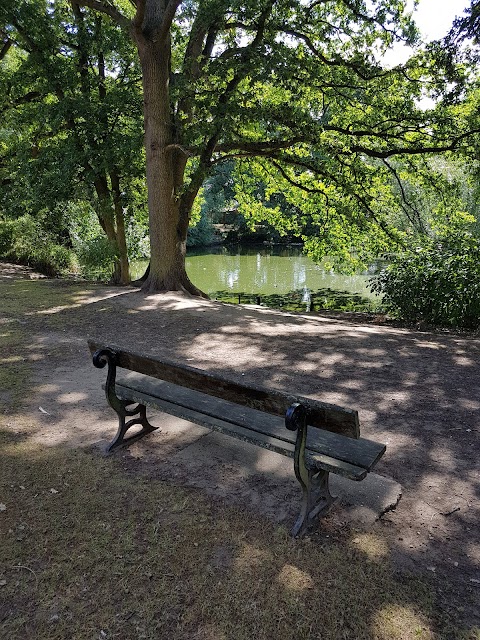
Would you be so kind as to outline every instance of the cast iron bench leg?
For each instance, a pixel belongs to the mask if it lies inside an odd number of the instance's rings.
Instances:
[[[141,438],[145,435],[159,428],[150,424],[146,416],[146,406],[141,404],[136,404],[130,409],[127,408],[133,404],[129,402],[121,400],[114,396],[121,406],[114,406],[110,401],[109,403],[116,412],[119,418],[119,425],[117,433],[107,448],[108,453],[121,446],[126,445]],[[128,437],[124,437],[128,430],[135,425],[141,425],[142,427],[139,431]],[[126,417],[138,415],[139,416],[126,421]]]
[[[123,400],[118,398],[115,391],[116,369],[116,356],[114,352],[107,349],[103,349],[96,352],[93,357],[93,363],[95,367],[102,368],[108,363],[108,368],[107,379],[105,389],[107,401],[110,407],[117,413],[119,420],[119,424],[117,433],[112,441],[107,448],[108,453],[119,447],[130,443],[141,438],[147,434],[159,428],[150,424],[146,416],[146,406],[142,404]],[[143,428],[129,437],[125,437],[128,430],[135,425],[139,425]]]
[[[294,466],[295,474],[302,488],[303,495],[301,511],[291,532],[294,537],[304,534],[317,516],[326,512],[337,499],[330,494],[329,487],[329,472],[325,470],[314,471],[306,466],[305,455],[307,432],[306,411],[302,405],[295,403],[288,410],[286,416],[286,426],[290,431],[298,430],[294,456]]]
[[[294,537],[305,534],[308,529],[313,523],[314,519],[318,516],[325,514],[336,500],[337,498],[331,495],[329,489],[329,472],[323,470],[316,472],[307,469],[308,476],[307,485],[303,484],[303,480],[299,480],[302,487],[303,495],[301,511],[292,530],[292,534]]]

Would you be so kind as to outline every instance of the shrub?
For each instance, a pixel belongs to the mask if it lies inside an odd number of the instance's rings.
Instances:
[[[112,275],[117,255],[115,246],[103,235],[99,235],[82,240],[77,239],[75,250],[84,275],[101,279],[109,279]]]
[[[73,253],[68,249],[56,243],[52,235],[45,231],[38,221],[27,213],[16,220],[0,220],[0,256],[11,261],[27,265],[51,277],[59,276],[73,269],[74,263]]]
[[[480,239],[465,229],[455,228],[434,238],[425,239],[420,246],[403,252],[393,258],[392,262],[370,281],[370,288],[383,297],[382,303],[386,310],[396,317],[412,322],[421,321],[433,325],[472,328],[480,327]]]
[[[13,244],[13,231],[14,229],[12,221],[4,221],[0,220],[0,256],[7,257],[7,256],[11,249]]]
[[[131,220],[126,228],[126,238],[128,250],[129,261],[148,260],[150,256],[150,243],[148,231],[148,227]]]
[[[213,227],[206,215],[202,215],[195,226],[190,226],[187,237],[187,247],[198,247],[210,245],[215,242],[215,235]]]

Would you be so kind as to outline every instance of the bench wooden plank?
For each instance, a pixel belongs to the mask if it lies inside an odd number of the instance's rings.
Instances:
[[[118,381],[116,386],[117,394],[125,399],[137,392],[142,393],[144,397],[150,396],[200,413],[227,422],[258,432],[294,446],[297,434],[286,429],[284,419],[244,407],[175,385],[147,377],[141,374],[130,373]],[[309,429],[306,446],[310,451],[329,456],[355,466],[370,470],[386,450],[384,445],[364,439],[346,439],[333,433],[317,429]],[[252,433],[251,438],[255,437]]]
[[[226,434],[235,438],[264,448],[288,457],[294,458],[295,442],[287,442],[263,433],[246,428],[219,418],[213,417],[186,407],[169,402],[162,398],[157,398],[135,389],[117,384],[116,388],[118,397],[158,408],[164,412],[209,428],[214,431]],[[335,473],[356,481],[364,479],[367,473],[366,469],[342,461],[320,453],[311,453],[307,450],[306,457],[313,467]]]
[[[101,349],[110,349],[116,353],[117,366],[175,384],[222,399],[275,415],[284,416],[287,410],[293,403],[298,402],[307,408],[309,416],[309,425],[352,438],[359,438],[360,434],[359,420],[357,411],[322,402],[301,396],[293,395],[255,385],[241,384],[198,369],[162,358],[142,356],[115,346],[103,344],[89,339],[88,343],[91,353]]]

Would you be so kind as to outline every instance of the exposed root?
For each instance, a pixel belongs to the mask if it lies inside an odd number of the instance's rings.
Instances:
[[[175,291],[183,293],[189,296],[198,297],[209,299],[209,296],[191,283],[186,273],[178,278],[172,278],[158,279],[153,276],[148,268],[148,275],[141,285],[141,291],[147,294]]]

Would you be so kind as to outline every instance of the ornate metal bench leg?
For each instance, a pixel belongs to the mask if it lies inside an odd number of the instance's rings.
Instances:
[[[303,494],[301,511],[292,529],[292,534],[294,537],[305,534],[316,518],[325,514],[336,500],[337,498],[331,495],[329,489],[329,471],[323,471],[315,472],[307,470],[309,478],[306,485],[302,485]]]
[[[309,472],[311,476],[311,483],[308,518],[311,523],[317,516],[324,515],[335,501],[337,498],[331,495],[329,488],[329,472],[322,470],[318,472]]]
[[[305,454],[307,434],[306,411],[302,405],[296,403],[288,409],[286,416],[286,427],[291,430],[298,430],[294,456],[294,467],[296,476],[302,487],[303,495],[301,511],[292,529],[293,537],[304,534],[317,516],[326,512],[336,499],[329,492],[329,472],[324,470],[314,471],[308,468],[305,462]]]
[[[113,407],[117,413],[119,418],[119,425],[117,433],[106,449],[108,453],[122,446],[125,446],[151,432],[158,429],[149,423],[146,414],[146,409],[145,405],[139,404],[135,405],[133,409],[127,409],[128,406],[133,406],[129,402],[117,399],[124,406],[120,409]],[[129,437],[125,437],[128,430],[135,425],[141,425],[141,429]],[[137,418],[126,420],[127,417],[136,415],[139,414]]]
[[[112,441],[107,448],[108,454],[120,446],[124,446],[159,428],[150,425],[146,416],[146,406],[142,404],[138,404],[118,398],[115,391],[116,367],[116,353],[110,350],[104,349],[96,352],[93,356],[93,363],[95,367],[102,368],[108,363],[108,370],[105,388],[107,401],[117,414],[119,419],[119,424],[117,433]],[[129,437],[125,437],[128,430],[135,425],[139,425],[143,428]]]

